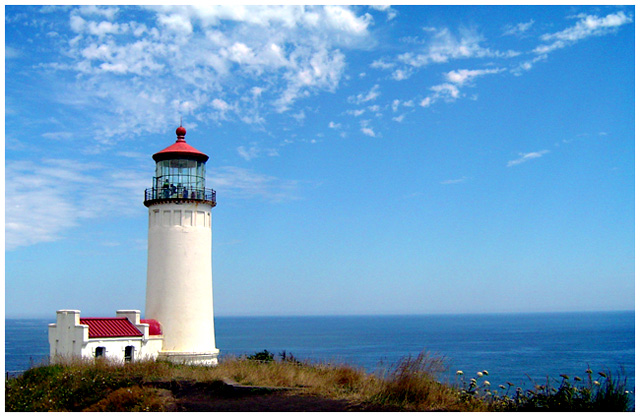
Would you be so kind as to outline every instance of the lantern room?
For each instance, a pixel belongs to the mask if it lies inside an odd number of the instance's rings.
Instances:
[[[153,187],[145,191],[145,206],[168,200],[191,200],[200,201],[216,206],[215,191],[205,188],[205,165],[209,157],[185,142],[186,129],[181,126],[176,129],[177,140],[174,144],[153,155],[156,165],[155,175],[153,179]]]

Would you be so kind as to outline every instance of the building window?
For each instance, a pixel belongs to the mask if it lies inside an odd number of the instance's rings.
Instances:
[[[95,348],[95,357],[97,358],[104,357],[106,350],[106,348],[101,346]]]
[[[124,354],[124,358],[125,362],[132,362],[133,358],[134,350],[134,346],[126,346],[125,349]]]

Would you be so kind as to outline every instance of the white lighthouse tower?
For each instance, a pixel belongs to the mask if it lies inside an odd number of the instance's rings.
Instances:
[[[175,143],[152,156],[157,164],[152,188],[146,190],[144,204],[149,208],[148,259],[145,318],[157,320],[160,324],[164,338],[162,349],[157,358],[179,363],[216,365],[219,351],[215,346],[212,277],[211,248],[212,235],[211,228],[211,210],[216,204],[216,192],[205,187],[205,164],[209,157],[185,142],[186,129],[181,126],[176,130],[177,138]]]

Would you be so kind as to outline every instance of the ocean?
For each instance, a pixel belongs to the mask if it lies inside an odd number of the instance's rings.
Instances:
[[[298,358],[319,362],[346,363],[373,372],[387,369],[401,359],[410,356],[414,357],[422,352],[443,357],[448,368],[440,377],[441,381],[456,382],[456,371],[462,370],[467,380],[485,369],[493,387],[510,382],[523,388],[546,383],[546,377],[559,381],[561,373],[585,378],[585,370],[624,372],[629,390],[635,391],[635,312],[615,312],[443,315],[370,316],[244,317],[215,317],[216,344],[221,351],[221,356],[249,354],[266,349],[276,354],[285,351]],[[5,324],[5,371],[21,371],[45,361],[48,355],[47,324],[56,320],[53,314],[51,319],[6,319]]]

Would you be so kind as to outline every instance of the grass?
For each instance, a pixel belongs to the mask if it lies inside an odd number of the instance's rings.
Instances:
[[[186,381],[197,383],[212,383],[228,379],[249,386],[294,387],[297,395],[310,395],[374,407],[388,407],[392,410],[417,411],[626,411],[631,408],[632,393],[625,392],[625,380],[607,373],[599,373],[595,378],[590,371],[585,379],[576,378],[572,381],[565,375],[557,389],[548,384],[525,392],[519,389],[512,393],[504,386],[492,391],[485,382],[478,382],[489,372],[481,373],[467,382],[460,371],[458,385],[444,384],[437,380],[444,368],[442,359],[424,354],[403,359],[380,374],[371,374],[349,365],[302,362],[284,352],[277,358],[264,350],[248,357],[223,359],[217,367],[191,366],[149,361],[123,365],[102,360],[96,361],[77,360],[55,365],[32,368],[19,377],[7,380],[5,396],[6,411],[172,411],[176,409],[176,399],[169,390],[157,388],[157,382]]]

